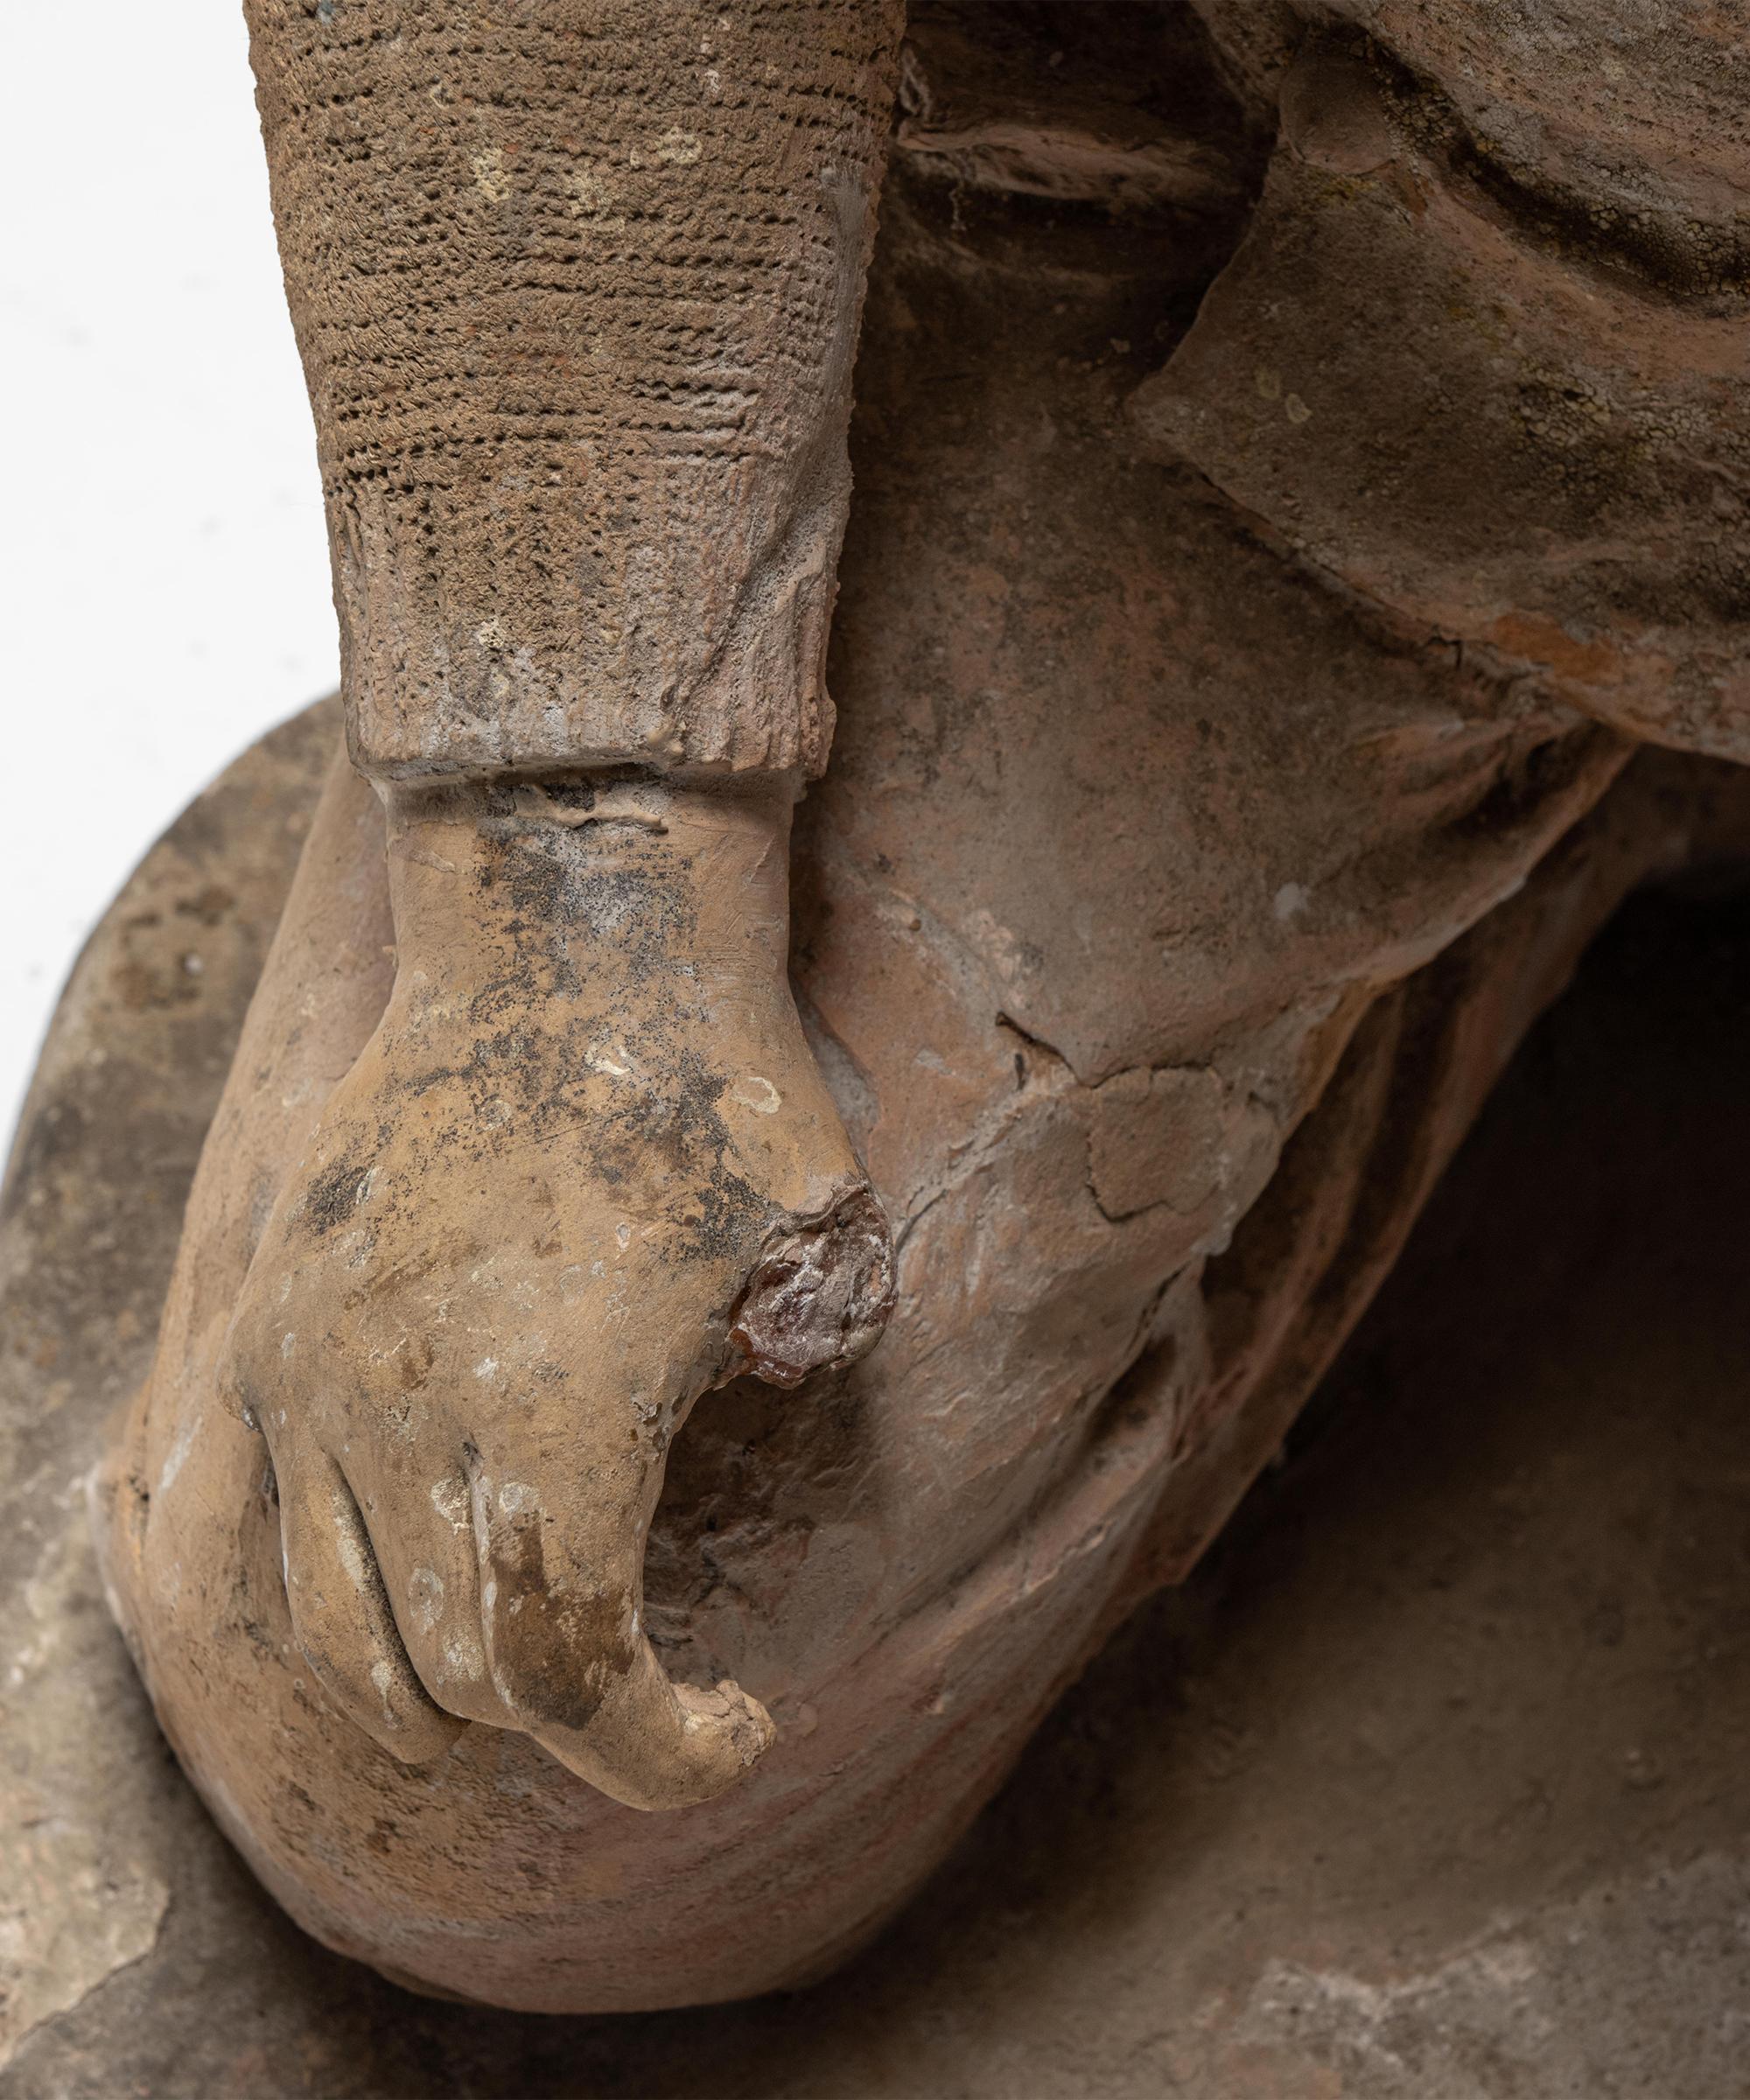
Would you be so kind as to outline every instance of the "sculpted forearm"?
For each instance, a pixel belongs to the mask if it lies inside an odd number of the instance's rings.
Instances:
[[[600,763],[800,774],[819,770],[831,732],[822,668],[848,493],[850,379],[903,10],[897,0],[754,0],[730,8],[682,0],[564,0],[518,10],[246,0],[288,290],[317,421],[355,761],[386,780]]]
[[[804,1041],[787,978],[789,809],[831,732],[822,668],[846,508],[850,370],[902,14],[898,0],[565,0],[501,10],[394,0],[246,0],[287,286],[315,414],[334,570],[351,751],[386,806],[396,976],[386,1010],[284,1184],[237,1301],[222,1382],[270,1447],[293,1630],[332,1702],[399,1757],[435,1755],[459,1718],[524,1730],[617,1800],[648,1808],[699,1801],[733,1782],[771,1739],[764,1710],[737,1687],[671,1684],[642,1628],[641,1556],[670,1441],[702,1391],[744,1372],[782,1386],[856,1360],[875,1342],[892,1298],[887,1228]]]

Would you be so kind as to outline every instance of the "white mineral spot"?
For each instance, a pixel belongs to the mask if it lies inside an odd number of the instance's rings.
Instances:
[[[773,1082],[760,1074],[747,1074],[740,1081],[732,1097],[739,1103],[760,1114],[769,1115],[775,1113],[781,1105],[782,1096]]]
[[[1310,902],[1310,895],[1306,886],[1298,883],[1291,882],[1282,886],[1276,892],[1272,901],[1274,917],[1280,922],[1287,923],[1305,913]]]
[[[440,1577],[430,1568],[420,1567],[413,1571],[409,1580],[409,1592],[415,1623],[421,1633],[430,1634],[443,1610],[444,1586]]]
[[[502,150],[491,147],[475,157],[472,164],[476,186],[489,201],[500,202],[510,194],[511,186]]]
[[[702,147],[696,136],[676,126],[664,134],[656,149],[656,158],[661,161],[676,165],[684,166],[695,164],[701,158]]]
[[[1298,394],[1292,392],[1286,396],[1284,402],[1284,411],[1290,423],[1298,425],[1308,420],[1312,412],[1309,407]]]
[[[351,1525],[352,1512],[346,1507],[344,1498],[337,1493],[332,1498],[337,1550],[348,1577],[361,1591],[367,1587],[367,1576],[363,1558]]]
[[[592,1044],[584,1051],[584,1061],[592,1069],[616,1077],[628,1077],[630,1068],[598,1045]],[[620,1056],[623,1057],[626,1053],[620,1052]]]
[[[481,1359],[473,1368],[473,1375],[478,1380],[489,1381],[496,1376],[499,1368],[498,1361],[494,1357],[489,1355]]]
[[[452,1678],[472,1682],[484,1674],[484,1658],[478,1644],[458,1630],[448,1636],[443,1651],[448,1672]]]
[[[393,1684],[392,1673],[388,1662],[379,1660],[372,1664],[370,1671],[371,1682],[377,1691],[386,1711],[389,1710],[389,1697]]]
[[[183,965],[186,973],[192,976],[199,976],[204,973],[205,966],[204,961],[198,953],[191,952],[184,956]]]
[[[468,1522],[468,1500],[466,1491],[454,1480],[440,1480],[430,1488],[429,1496],[431,1505],[439,1516],[454,1528],[460,1529]]]
[[[295,1331],[288,1331],[284,1334],[280,1347],[280,1354],[284,1360],[290,1357],[295,1348],[296,1337]],[[284,1417],[282,1411],[282,1421]]]
[[[162,1495],[174,1481],[189,1455],[200,1425],[200,1417],[197,1414],[182,1425],[162,1468],[156,1491]]]
[[[475,631],[475,640],[482,648],[500,649],[508,646],[508,637],[501,620],[495,615],[479,625]]]
[[[531,1510],[539,1511],[540,1504],[537,1492],[528,1484],[508,1480],[500,1488],[498,1497],[500,1511],[508,1516],[517,1516]]]
[[[573,200],[570,208],[573,216],[587,216],[595,220],[601,230],[607,232],[623,230],[625,224],[624,216],[610,209],[613,200],[612,192],[598,175],[586,169],[573,173],[566,181]]]
[[[1004,980],[1012,983],[1019,977],[1037,976],[1038,962],[1027,954],[1011,929],[999,923],[989,911],[981,909],[972,914],[966,928],[974,945],[985,956]]]
[[[615,1236],[617,1244],[621,1251],[625,1251],[629,1244],[631,1235],[631,1228],[628,1222],[622,1221],[616,1228]]]

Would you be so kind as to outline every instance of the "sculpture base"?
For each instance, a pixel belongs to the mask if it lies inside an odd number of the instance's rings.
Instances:
[[[1726,2013],[1742,1999],[1736,1919],[1750,1901],[1750,1704],[1742,1426],[1750,1352],[1740,1223],[1750,1152],[1740,1096],[1750,1028],[1750,912],[1661,897],[1632,903],[1520,1059],[1290,1453],[1194,1580],[1145,1608],[1054,1716],[1012,1782],[924,1899],[873,1952],[804,1998],[633,2020],[526,2019],[417,1999],[308,1942],[244,1872],[179,1776],[103,1606],[86,1535],[83,1494],[105,1413],[144,1374],[187,1183],[330,746],[332,720],[317,714],[270,738],[191,808],[117,900],[64,998],[23,1125],[0,1242],[6,1359],[0,1415],[0,2062],[18,2100],[88,2095],[644,2094],[1317,2094],[1502,2096],[1637,2082],[1678,2099],[1726,2091],[1738,2068]]]

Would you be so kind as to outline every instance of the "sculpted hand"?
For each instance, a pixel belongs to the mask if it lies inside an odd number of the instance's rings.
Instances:
[[[435,1755],[463,1718],[526,1730],[573,1770],[621,1802],[653,1809],[705,1799],[734,1780],[772,1737],[765,1710],[732,1684],[704,1690],[670,1683],[640,1627],[642,1554],[669,1443],[702,1391],[747,1370],[782,1386],[862,1354],[876,1340],[892,1300],[887,1229],[804,1042],[787,982],[788,802],[774,794],[595,778],[547,785],[393,792],[388,847],[397,936],[396,985],[379,1029],[337,1091],[256,1253],[230,1333],[228,1383],[271,1446],[295,1635],[318,1679],[357,1724],[405,1760]]]

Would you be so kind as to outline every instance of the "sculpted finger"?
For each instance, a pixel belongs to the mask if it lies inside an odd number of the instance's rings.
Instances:
[[[363,1511],[407,1660],[432,1701],[445,1712],[466,1720],[505,1726],[508,1716],[488,1671],[481,1627],[480,1563],[474,1540],[468,1478],[459,1462],[427,1483],[408,1485],[393,1522],[379,1523],[369,1508]]]
[[[325,1453],[311,1451],[286,1466],[276,1460],[284,1575],[294,1636],[312,1671],[335,1705],[383,1748],[405,1764],[423,1763],[444,1754],[464,1724],[435,1705],[418,1679],[405,1652],[359,1505],[340,1467]]]
[[[471,1484],[481,1578],[481,1622],[489,1673],[513,1720],[569,1768],[619,1802],[643,1810],[679,1808],[713,1797],[739,1779],[769,1746],[776,1731],[762,1705],[727,1680],[709,1690],[671,1682],[641,1628],[641,1563],[648,1516],[642,1494],[616,1494],[597,1480],[586,1517],[564,1525],[544,1510],[535,1488],[497,1478],[477,1462]]]
[[[605,1673],[599,1695],[581,1728],[557,1720],[534,1727],[534,1737],[559,1761],[616,1801],[646,1811],[685,1807],[715,1797],[739,1780],[769,1747],[777,1732],[764,1705],[729,1679],[708,1690],[671,1681],[645,1636],[637,1634],[628,1653]]]

